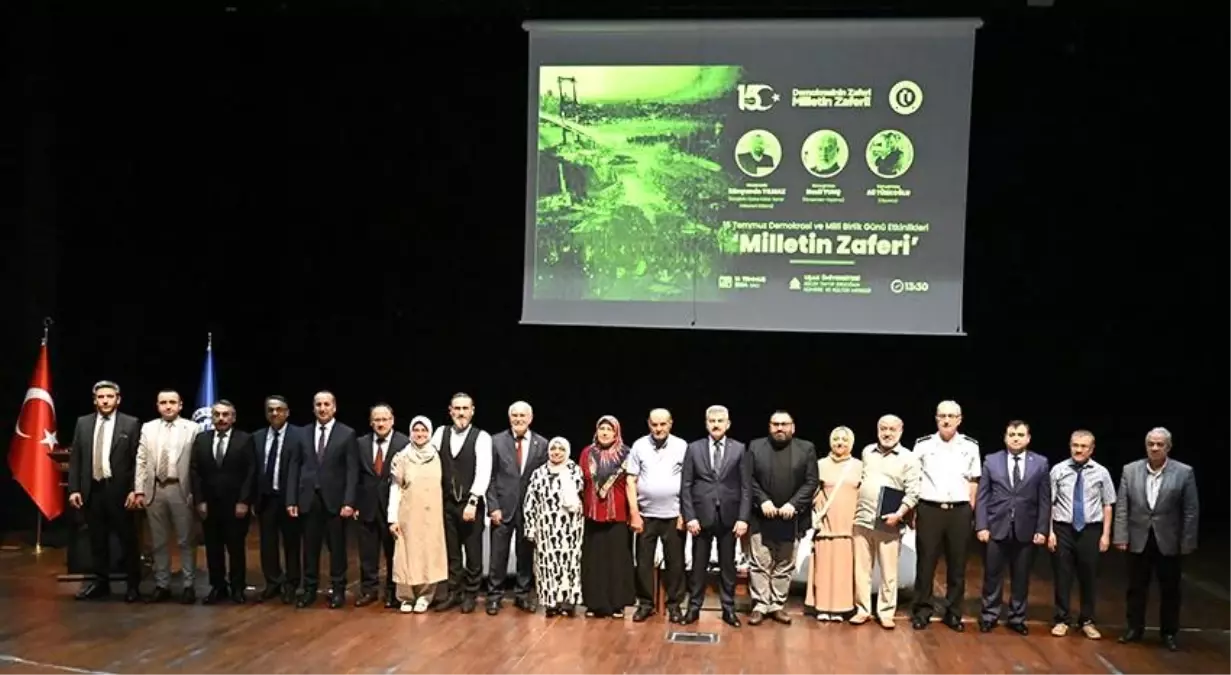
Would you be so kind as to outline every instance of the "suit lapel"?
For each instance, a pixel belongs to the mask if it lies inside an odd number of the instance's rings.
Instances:
[[[363,436],[364,441],[360,443],[360,459],[364,468],[373,475],[377,475],[375,471],[374,457],[376,438],[375,434]],[[386,441],[384,449],[386,455],[385,459],[387,464],[389,451],[391,446],[392,433]],[[328,440],[332,441],[332,437]]]

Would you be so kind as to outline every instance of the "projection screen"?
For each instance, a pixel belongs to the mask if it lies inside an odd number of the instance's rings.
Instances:
[[[526,239],[522,323],[861,333],[962,334],[962,292],[968,146],[975,35],[979,19],[909,20],[590,22],[527,22],[530,50]]]

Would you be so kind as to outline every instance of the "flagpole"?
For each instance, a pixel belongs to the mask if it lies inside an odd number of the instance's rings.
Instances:
[[[36,531],[35,554],[39,555],[44,551],[41,543],[43,524],[43,517],[41,511],[36,508]],[[41,346],[46,347],[48,343],[50,326],[54,324],[54,320],[48,316],[43,317],[43,333],[41,341]]]

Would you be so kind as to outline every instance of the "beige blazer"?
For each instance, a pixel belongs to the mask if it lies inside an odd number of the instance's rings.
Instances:
[[[160,418],[142,424],[137,454],[134,487],[135,492],[144,496],[147,503],[153,499],[155,491],[158,487],[155,480],[159,433],[164,421]],[[177,418],[172,427],[176,435],[169,460],[176,468],[176,474],[179,482],[170,486],[180,490],[185,502],[191,502],[192,498],[190,471],[191,447],[200,429],[198,424],[183,418]]]

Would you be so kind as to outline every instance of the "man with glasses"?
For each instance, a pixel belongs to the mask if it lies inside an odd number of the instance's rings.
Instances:
[[[271,395],[265,399],[265,416],[269,424],[252,435],[256,452],[257,494],[254,504],[258,521],[260,562],[265,585],[260,597],[262,601],[280,597],[284,604],[293,604],[302,577],[301,552],[302,533],[298,519],[290,517],[285,507],[289,473],[289,458],[297,453],[305,452],[307,445],[303,430],[288,424],[289,404],[283,396]],[[285,554],[285,572],[281,560]]]
[[[937,433],[917,439],[914,450],[922,476],[917,515],[917,561],[912,626],[916,630],[925,630],[935,609],[933,602],[933,583],[938,560],[943,555],[946,568],[946,594],[944,598],[942,622],[954,631],[965,631],[961,620],[965,586],[965,573],[967,550],[973,526],[973,512],[981,470],[981,460],[977,440],[957,432],[962,420],[962,409],[954,400],[940,402],[936,410]]]

